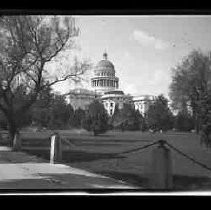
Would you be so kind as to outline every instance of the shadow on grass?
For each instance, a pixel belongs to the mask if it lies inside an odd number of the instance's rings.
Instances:
[[[140,175],[126,172],[122,172],[112,171],[108,170],[110,171],[96,171],[94,172],[112,178],[123,181],[133,186],[137,187],[146,188],[146,189],[149,188],[149,182],[148,178]]]
[[[43,179],[21,179],[4,181],[0,181],[0,189],[47,189],[88,189],[93,188],[96,183],[102,184],[102,189],[107,186],[115,184],[115,182],[111,180],[96,179],[95,177],[87,177],[83,175],[69,174],[56,174],[42,173]],[[124,183],[132,187],[136,187],[136,190],[139,191],[139,186],[141,191],[156,192],[165,191],[167,190],[163,190],[151,189],[149,185],[149,179],[140,175],[129,173],[124,172],[108,171],[94,171],[96,173],[121,181],[119,180],[126,182]],[[172,190],[168,190],[167,192],[176,191],[194,191],[198,190],[202,191],[211,190],[210,179],[205,177],[195,177],[175,175],[173,181],[174,179],[174,187]],[[72,181],[71,183],[69,182],[70,178]],[[79,181],[78,177],[80,177],[80,183]]]
[[[196,176],[190,176],[178,175],[174,175],[173,177],[174,189],[177,190],[211,190],[211,179],[208,177],[200,176],[202,177]]]
[[[173,187],[172,191],[185,191],[204,190],[211,190],[211,179],[208,177],[200,177],[188,176],[178,175],[174,175],[173,178]],[[94,172],[100,174],[119,180],[121,180],[127,183],[136,187],[140,187],[146,190],[153,191],[156,189],[151,189],[150,184],[150,178],[143,175],[134,174],[125,172],[109,171],[96,171]]]
[[[70,163],[83,162],[87,162],[99,160],[106,159],[113,159],[126,158],[125,156],[121,156],[116,154],[108,153],[102,153],[88,152],[76,150],[72,150],[70,151],[64,151],[62,157],[62,162],[65,163]],[[40,157],[47,160],[50,160],[50,151],[38,150],[34,150],[32,151],[28,150],[24,152],[26,152],[29,154],[35,155],[38,157]]]

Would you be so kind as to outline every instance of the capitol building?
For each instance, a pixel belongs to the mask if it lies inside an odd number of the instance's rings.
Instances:
[[[130,94],[126,94],[121,90],[119,88],[119,79],[116,75],[115,67],[112,62],[108,60],[107,52],[103,54],[103,59],[97,63],[93,70],[95,75],[91,78],[90,85],[89,89],[78,88],[71,90],[68,94],[69,103],[73,106],[74,110],[80,108],[86,110],[91,102],[96,99],[100,100],[104,106],[107,111],[108,115],[112,116],[114,114],[115,108],[117,105],[119,109],[123,108],[123,105],[127,103],[134,105],[135,109],[139,110],[140,113],[144,116],[150,104],[155,100],[155,96],[149,95],[131,96]]]

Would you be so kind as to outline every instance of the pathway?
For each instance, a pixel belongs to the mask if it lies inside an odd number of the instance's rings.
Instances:
[[[75,168],[62,164],[51,164],[44,160],[35,156],[29,155],[25,153],[21,152],[17,152],[11,151],[11,149],[7,147],[0,146],[0,189],[52,189],[103,189],[110,188],[115,189],[119,188],[124,189],[135,188],[130,186],[123,182],[110,178],[96,174],[83,170]]]

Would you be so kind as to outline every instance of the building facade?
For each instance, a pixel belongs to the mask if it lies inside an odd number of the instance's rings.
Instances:
[[[139,96],[134,96],[133,98],[133,102],[136,110],[140,110],[138,111],[143,115],[141,116],[145,116],[145,114],[148,110],[150,105],[155,101],[156,97],[152,95],[143,95]]]
[[[87,109],[89,105],[96,97],[96,96],[95,92],[92,91],[87,89],[77,88],[78,89],[71,90],[68,94],[69,103],[71,104],[74,110],[79,109],[79,108],[85,110]]]

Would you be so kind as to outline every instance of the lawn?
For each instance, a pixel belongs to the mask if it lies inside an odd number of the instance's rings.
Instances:
[[[71,148],[63,152],[63,162],[77,168],[85,169],[89,171],[98,173],[130,183],[131,185],[143,187],[149,190],[149,174],[151,161],[151,157],[153,150],[156,146],[149,147],[143,150],[127,154],[121,154],[121,152],[125,151],[145,145],[157,140],[163,139],[187,154],[210,167],[211,167],[211,151],[200,145],[199,136],[193,133],[177,133],[173,132],[150,134],[152,133],[132,132],[108,132],[100,136],[95,137],[86,132],[72,131],[57,131],[72,144]],[[211,172],[193,163],[172,150],[173,170],[173,181],[175,190],[211,190]],[[30,145],[37,145],[41,146],[42,143],[49,147],[50,143],[48,139],[50,135],[50,132],[37,132],[35,133],[22,133],[22,139]],[[34,150],[27,149],[27,152],[33,154],[49,159],[49,150],[38,149]]]

